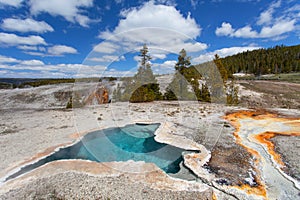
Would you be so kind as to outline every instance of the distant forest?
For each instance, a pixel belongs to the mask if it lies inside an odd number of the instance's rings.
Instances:
[[[223,64],[227,70],[229,75],[236,73],[246,73],[253,74],[256,76],[267,74],[276,74],[283,73],[300,72],[300,45],[294,46],[285,46],[276,46],[271,48],[265,49],[260,49],[252,51],[248,51],[244,52],[231,56],[226,57],[220,59]]]

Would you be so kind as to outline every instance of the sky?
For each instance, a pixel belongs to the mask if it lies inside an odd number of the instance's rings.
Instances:
[[[191,57],[192,64],[199,64],[210,60],[217,54],[222,57],[249,50],[273,47],[277,45],[298,45],[300,40],[300,2],[296,0],[213,0],[156,0],[148,1],[118,0],[0,0],[0,78],[67,78],[113,76],[129,76],[135,73],[139,63],[139,51],[145,43],[149,48],[149,52],[152,57],[151,63],[154,74],[161,74],[172,73],[180,50],[184,48]]]

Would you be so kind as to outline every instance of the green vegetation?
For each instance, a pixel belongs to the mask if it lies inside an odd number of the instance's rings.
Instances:
[[[84,102],[80,102],[82,101],[80,100],[82,95],[78,92],[74,92],[69,98],[68,103],[67,101],[66,109],[77,108],[83,107],[84,106]]]
[[[202,83],[201,88],[199,82],[202,78],[202,76],[199,72],[195,67],[191,65],[190,58],[184,49],[179,52],[178,61],[175,66],[176,72],[172,81],[169,86],[168,86],[164,95],[164,100],[194,100],[210,102],[210,96],[208,88],[206,83]],[[189,90],[189,86],[191,89],[193,90]]]
[[[123,83],[122,87],[118,86],[116,90],[114,91],[113,96],[116,101],[129,101],[134,103],[141,102],[150,102],[156,100],[162,100],[162,94],[160,93],[159,86],[155,77],[152,71],[150,62],[151,58],[148,48],[145,44],[140,51],[140,65],[137,72],[133,78],[123,78]]]
[[[71,96],[68,101],[66,107],[66,109],[69,109],[73,108],[73,100],[72,96]]]
[[[118,79],[115,77],[101,77],[99,80],[99,82],[101,82],[105,80],[111,82],[111,81],[115,81]]]
[[[75,81],[75,79],[38,79],[40,80],[36,80],[31,82],[27,82],[23,83],[18,86],[20,88],[28,87],[29,86],[33,87],[37,87],[45,85],[59,84],[64,83],[74,83]]]
[[[10,89],[14,88],[14,85],[9,83],[0,82],[0,89]]]
[[[27,81],[20,84],[13,84],[13,88],[17,88],[33,87],[37,87],[45,85],[59,84],[63,83],[67,83],[84,82],[100,82],[104,80],[109,81],[114,81],[118,79],[114,77],[103,77],[99,79],[100,78],[94,78],[90,77],[92,78],[80,78],[76,79],[72,78],[62,79],[30,79]]]
[[[226,57],[221,59],[222,62],[226,68],[230,76],[234,73],[240,73],[238,72],[253,74],[256,76],[260,76],[266,74],[275,74],[296,72],[300,72],[300,45],[287,47],[288,46],[281,46],[276,46],[272,48],[264,49],[260,49],[252,51],[248,51],[231,56]]]
[[[226,103],[229,105],[237,105],[238,103],[238,88],[239,87],[235,86],[235,82],[234,77],[228,74],[228,72],[224,66],[220,58],[216,53],[215,58],[213,61],[215,64],[217,68],[220,73],[221,77],[223,81],[223,85],[218,86],[221,87],[225,87],[226,97]],[[232,77],[231,78],[230,82],[228,81],[228,77]]]

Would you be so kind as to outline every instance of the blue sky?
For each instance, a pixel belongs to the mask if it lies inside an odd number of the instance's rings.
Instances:
[[[131,1],[127,0],[0,0],[0,77],[31,77],[49,78],[58,77],[62,78],[96,76],[126,76],[134,73],[138,64],[137,51],[146,43],[153,58],[152,63],[153,71],[158,74],[170,73],[174,68],[178,52],[184,47],[192,58],[192,63],[195,64],[211,60],[216,53],[222,57],[244,51],[281,45],[298,45],[300,40],[300,4],[298,0],[277,0],[273,1],[259,0],[176,0]]]

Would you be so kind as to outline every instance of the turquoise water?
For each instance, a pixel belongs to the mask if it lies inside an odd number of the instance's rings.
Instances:
[[[154,140],[154,133],[160,124],[140,125],[134,124],[136,125],[128,125],[124,127],[117,128],[113,128],[92,132],[83,137],[81,141],[69,147],[63,148],[51,155],[38,161],[38,162],[32,164],[24,167],[18,172],[7,178],[7,180],[18,176],[45,164],[52,161],[66,159],[82,159],[100,162],[125,161],[131,160],[138,161],[144,161],[148,163],[154,163],[163,170],[168,173],[177,173],[180,169],[179,164],[183,161],[182,152],[186,150],[169,145],[159,143]]]

